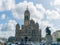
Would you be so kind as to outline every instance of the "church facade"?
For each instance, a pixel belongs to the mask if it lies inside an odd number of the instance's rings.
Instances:
[[[22,38],[24,41],[26,36],[27,38],[27,40],[36,41],[41,41],[41,30],[39,30],[39,24],[37,22],[36,24],[34,20],[30,20],[30,13],[28,9],[28,6],[24,13],[24,25],[21,26],[21,28],[19,24],[16,24],[16,28],[15,33],[16,41],[21,41]]]

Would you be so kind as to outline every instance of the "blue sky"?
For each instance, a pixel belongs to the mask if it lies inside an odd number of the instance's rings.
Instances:
[[[18,22],[20,25],[20,27],[23,23],[24,25],[24,12],[26,9],[26,8],[28,4],[28,8],[30,12],[30,16],[32,16],[29,18],[35,20],[35,22],[38,22],[41,30],[42,30],[42,36],[44,37],[46,33],[45,30],[46,27],[48,26],[52,27],[51,28],[52,33],[58,30],[60,30],[60,1],[58,0],[0,0],[0,37],[5,37],[14,36],[15,32],[15,26]],[[52,32],[52,30],[53,30],[53,31]]]

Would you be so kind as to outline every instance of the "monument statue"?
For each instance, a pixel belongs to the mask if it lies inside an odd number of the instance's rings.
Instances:
[[[51,34],[50,27],[46,27],[46,41],[45,45],[50,45],[52,42],[52,38]]]
[[[51,35],[51,32],[49,28],[51,27],[46,27],[46,35]]]

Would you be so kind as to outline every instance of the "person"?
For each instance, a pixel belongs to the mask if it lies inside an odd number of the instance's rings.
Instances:
[[[20,44],[18,45],[24,45],[23,40],[24,39],[22,39]]]

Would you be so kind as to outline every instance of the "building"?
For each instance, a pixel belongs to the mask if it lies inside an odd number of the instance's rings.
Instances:
[[[5,38],[0,38],[0,45],[3,45],[7,43],[7,39]]]
[[[57,31],[52,34],[53,40],[53,42],[56,42],[59,37],[60,39],[60,30]]]
[[[22,38],[24,41],[27,36],[27,40],[36,41],[42,41],[40,40],[41,38],[41,30],[39,30],[39,24],[37,22],[36,24],[34,20],[30,20],[30,13],[28,9],[28,6],[24,13],[24,25],[21,26],[21,28],[19,24],[16,25],[16,32],[15,30],[16,34],[15,32],[16,41],[21,41]]]

